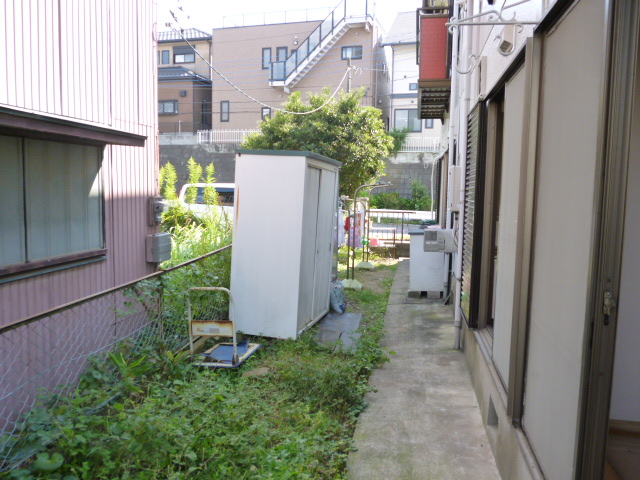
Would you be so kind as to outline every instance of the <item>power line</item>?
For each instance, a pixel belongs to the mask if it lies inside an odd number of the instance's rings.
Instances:
[[[297,115],[308,115],[324,108],[327,104],[331,102],[340,89],[350,70],[351,69],[346,70],[338,86],[332,95],[327,100],[324,104],[317,108],[306,112],[295,112],[275,107],[272,107],[256,99],[238,87],[225,76],[218,71],[211,63],[202,56],[188,40],[184,37],[182,28],[179,30],[173,27],[172,28],[173,31],[177,32],[180,36],[191,48],[210,68],[214,72],[218,75],[237,91],[253,101],[263,106],[271,108],[274,110]],[[177,24],[177,18],[171,10],[170,12]]]

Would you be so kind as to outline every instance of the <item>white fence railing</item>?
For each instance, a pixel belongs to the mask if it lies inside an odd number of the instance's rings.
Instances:
[[[199,130],[197,133],[197,141],[199,144],[206,143],[237,144],[241,144],[247,136],[260,131],[256,129],[244,129],[246,130],[238,129],[232,129],[230,130]]]
[[[400,151],[403,152],[438,152],[440,149],[440,139],[432,137],[407,137]]]
[[[197,142],[200,144],[207,143],[230,144],[241,144],[248,135],[261,131],[257,129],[235,129],[223,130],[217,129],[215,130],[199,130],[197,133]],[[407,137],[400,151],[403,152],[438,152],[440,148],[440,139],[432,137]]]

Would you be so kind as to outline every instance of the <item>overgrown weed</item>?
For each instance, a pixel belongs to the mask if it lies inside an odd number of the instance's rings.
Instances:
[[[126,344],[108,360],[98,358],[91,363],[74,395],[51,407],[45,400],[28,418],[22,429],[23,447],[37,454],[28,464],[0,475],[1,478],[78,480],[109,479],[343,479],[358,414],[365,409],[364,394],[369,391],[368,378],[372,370],[388,358],[380,343],[389,290],[395,266],[379,266],[386,273],[385,292],[377,294],[367,289],[347,292],[350,311],[362,312],[361,337],[354,352],[333,351],[316,343],[313,328],[298,340],[253,339],[263,346],[241,369],[228,371],[197,370],[183,353],[172,351],[162,344],[134,353]],[[267,366],[268,375],[245,378],[241,373]]]

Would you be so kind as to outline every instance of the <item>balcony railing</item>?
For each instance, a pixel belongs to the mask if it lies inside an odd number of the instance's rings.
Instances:
[[[300,45],[286,60],[271,62],[270,81],[285,81],[304,62],[322,46],[324,41],[331,35],[342,22],[349,18],[360,17],[365,18],[373,16],[373,4],[369,6],[369,0],[342,0],[320,24]]]
[[[439,152],[440,148],[440,139],[432,137],[407,137],[400,150],[400,152]]]
[[[199,130],[197,133],[197,142],[200,144],[210,143],[229,144],[241,144],[248,135],[259,132],[261,130],[253,129],[232,129],[228,130]]]

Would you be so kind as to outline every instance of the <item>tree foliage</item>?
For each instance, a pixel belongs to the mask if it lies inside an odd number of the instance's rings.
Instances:
[[[330,90],[326,89],[320,94],[310,94],[308,104],[303,103],[300,92],[293,93],[282,107],[287,112],[277,111],[276,115],[262,122],[261,131],[247,138],[241,147],[248,149],[285,150],[298,150],[314,152],[342,162],[340,177],[340,194],[352,196],[358,186],[376,181],[384,172],[384,160],[393,151],[394,143],[393,138],[386,133],[380,110],[372,107],[362,107],[360,102],[365,93],[364,88],[352,93],[344,93],[327,103],[331,95]],[[303,115],[288,112],[312,112]]]

